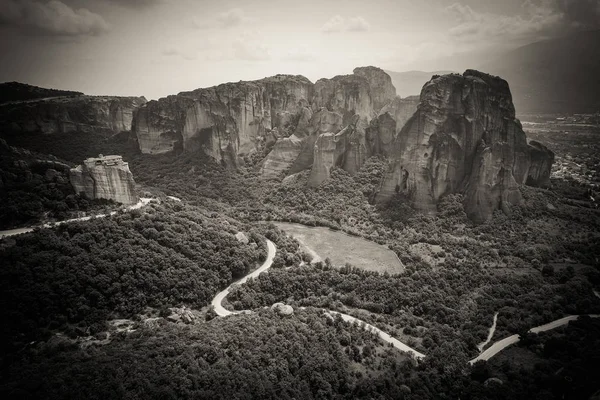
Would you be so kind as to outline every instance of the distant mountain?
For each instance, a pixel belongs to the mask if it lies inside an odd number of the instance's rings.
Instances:
[[[3,83],[0,83],[0,103],[4,103],[14,101],[21,101],[38,99],[51,97],[68,96],[78,96],[84,94],[80,92],[60,90],[43,88],[31,85],[15,82],[7,82]]]
[[[413,71],[397,72],[386,70],[385,72],[392,78],[392,82],[396,89],[398,95],[405,97],[415,95],[419,95],[424,84],[430,80],[433,75],[441,75],[450,73],[453,71],[437,71],[433,72]]]
[[[478,67],[479,70],[500,76],[509,82],[517,113],[580,113],[600,111],[600,31],[578,33],[570,36],[533,43],[505,53]]]

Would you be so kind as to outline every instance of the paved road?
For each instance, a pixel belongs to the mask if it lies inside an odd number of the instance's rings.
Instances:
[[[488,360],[507,347],[518,342],[520,340],[518,334],[516,334],[496,342],[477,357],[469,361],[470,365],[480,360]],[[571,321],[578,319],[580,315],[571,315],[531,329],[530,332],[537,333],[554,329],[567,324]],[[589,316],[593,318],[598,318],[600,315],[596,314],[590,314]]]
[[[116,215],[118,211],[114,211],[107,214],[98,214],[96,215],[70,219],[53,223],[47,223],[42,225],[29,227],[19,228],[8,230],[0,231],[0,239],[10,236],[31,232],[37,227],[50,228],[53,226],[62,225],[62,224],[80,221],[85,221],[89,220],[93,218],[103,218],[109,216]],[[139,202],[134,205],[127,207],[126,210],[129,211],[141,208],[150,202],[151,198],[141,198]]]
[[[420,359],[426,356],[405,344],[401,342],[387,333],[372,325],[352,316],[335,311],[325,310],[327,313],[340,315],[343,320],[349,322],[356,323],[360,323],[364,324],[364,329],[369,330],[378,334],[378,335],[384,342],[392,344],[394,347],[403,352],[412,353],[415,357]]]
[[[231,311],[226,309],[222,306],[222,302],[229,293],[234,285],[240,285],[244,283],[250,278],[254,278],[271,267],[273,259],[276,253],[276,247],[271,241],[267,239],[268,253],[266,260],[261,267],[234,283],[216,295],[211,304],[214,308],[215,313],[219,316],[223,317],[242,312],[240,311]],[[338,312],[324,309],[325,313],[340,315],[344,321],[355,323],[362,323],[365,329],[377,333],[384,342],[392,344],[396,348],[404,352],[411,353],[417,358],[423,358],[426,356],[389,335],[378,328],[352,316]]]
[[[229,293],[234,285],[240,285],[246,282],[248,279],[256,277],[271,267],[276,251],[276,247],[273,242],[267,239],[268,254],[266,260],[260,267],[239,280],[233,283],[224,290],[217,294],[211,303],[214,308],[215,313],[219,316],[224,317],[233,314],[240,313],[238,312],[233,312],[226,309],[222,306],[222,302]]]

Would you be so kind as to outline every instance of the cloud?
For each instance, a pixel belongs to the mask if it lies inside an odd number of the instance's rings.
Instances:
[[[347,20],[347,25],[346,29],[349,31],[358,32],[362,32],[370,30],[370,24],[362,17],[358,16],[356,17],[352,17]]]
[[[117,4],[123,6],[133,8],[143,8],[156,5],[164,1],[165,0],[104,0],[104,1]]]
[[[99,35],[108,32],[110,27],[103,17],[84,8],[74,9],[60,1],[54,0],[46,2],[27,0],[0,0],[0,24],[17,27],[30,33],[69,36]]]
[[[240,8],[234,8],[222,13],[217,16],[217,20],[223,28],[227,28],[237,26],[250,21],[250,18],[246,16],[244,10]]]
[[[184,59],[189,61],[198,59],[197,58],[197,52],[189,51],[187,51],[175,46],[171,46],[167,47],[162,50],[162,54],[165,56],[173,56],[180,57]]]
[[[196,17],[192,17],[192,25],[197,29],[209,29],[213,28],[226,29],[242,25],[249,22],[253,21],[253,19],[247,16],[244,10],[240,8],[234,8],[221,13],[220,13],[215,17],[208,21],[200,19]]]
[[[584,29],[592,29],[600,27],[600,0],[554,0],[554,6],[562,13],[565,20],[566,21]]]
[[[296,48],[289,49],[286,54],[281,57],[282,60],[287,61],[304,62],[308,62],[316,60],[317,56],[314,51],[306,47],[294,47]]]
[[[370,30],[370,24],[366,20],[366,19],[360,16],[345,18],[339,15],[336,15],[332,17],[322,26],[321,31],[326,33],[330,33],[346,31],[353,32],[364,32]]]
[[[233,57],[241,60],[254,61],[260,61],[269,60],[271,56],[269,47],[264,42],[261,36],[255,31],[247,31],[234,40],[232,45],[233,53]]]
[[[447,12],[455,18],[457,24],[449,30],[449,36],[459,42],[485,45],[495,43],[503,43],[531,41],[565,34],[575,30],[600,28],[600,0],[525,0],[522,5],[523,13],[519,15],[503,15],[479,12],[466,5],[456,3],[446,8]]]

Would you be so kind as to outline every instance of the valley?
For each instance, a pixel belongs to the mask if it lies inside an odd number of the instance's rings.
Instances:
[[[545,369],[521,375],[507,354],[527,354],[541,364],[596,371],[578,349],[588,349],[596,340],[577,341],[594,333],[599,301],[600,215],[595,205],[595,127],[518,121],[506,81],[475,71],[432,78],[418,100],[394,97],[390,79],[377,67],[363,67],[348,75],[311,82],[302,77],[285,75],[191,91],[138,105],[131,113],[131,129],[107,133],[109,121],[123,121],[124,111],[101,113],[102,118],[81,125],[68,97],[61,98],[59,114],[46,113],[37,123],[64,127],[47,133],[8,130],[3,135],[3,194],[17,206],[24,196],[40,203],[34,212],[7,223],[5,227],[38,225],[38,229],[0,238],[2,302],[11,306],[2,309],[4,357],[2,392],[61,398],[84,392],[89,398],[122,396],[231,398],[245,392],[249,398],[372,398],[375,392],[383,398],[436,398],[442,392],[468,399],[532,397],[554,377]],[[548,339],[570,348],[571,358],[532,345]],[[83,97],[72,104],[85,104],[88,117],[106,101],[124,105],[120,99],[92,100]],[[71,213],[83,212],[85,201],[104,207],[85,216],[57,215],[64,201]],[[42,97],[35,109],[46,110],[55,99]],[[581,392],[592,393],[594,380],[586,379]]]

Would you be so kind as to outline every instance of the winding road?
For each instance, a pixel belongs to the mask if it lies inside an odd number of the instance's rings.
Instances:
[[[226,309],[222,306],[222,302],[234,286],[244,284],[248,279],[257,277],[263,272],[271,267],[276,251],[276,247],[273,242],[267,239],[268,254],[266,260],[259,268],[237,281],[233,283],[224,290],[218,293],[214,298],[211,303],[216,314],[221,317],[225,317],[234,314],[248,312],[247,310],[241,311],[231,311]],[[417,358],[424,358],[425,355],[394,338],[387,333],[372,325],[352,316],[335,311],[323,309],[326,313],[330,314],[339,315],[345,321],[362,325],[364,329],[377,333],[380,338],[385,342],[390,344],[394,347],[403,352],[412,353]]]
[[[271,267],[276,251],[276,247],[272,241],[266,239],[267,243],[268,252],[266,260],[260,267],[239,280],[231,284],[224,290],[218,293],[212,301],[211,304],[214,308],[215,313],[219,316],[224,317],[233,314],[239,313],[242,311],[235,311],[233,312],[226,309],[222,306],[222,302],[234,286],[244,284],[249,279],[258,277],[263,272]]]
[[[224,290],[217,294],[211,303],[216,314],[221,317],[225,317],[234,314],[249,312],[251,310],[237,311],[231,311],[224,308],[221,304],[235,285],[241,285],[251,278],[255,278],[271,267],[277,249],[273,242],[267,239],[268,254],[266,260],[260,267],[239,280],[233,283]],[[345,321],[359,324],[365,329],[375,333],[385,342],[390,344],[394,347],[403,352],[410,353],[417,359],[426,358],[425,354],[421,353],[376,327],[352,316],[332,310],[322,309],[326,314],[333,315],[339,315]],[[471,365],[480,360],[488,360],[509,346],[519,341],[519,335],[517,334],[503,339],[496,342],[477,357],[469,361]],[[529,332],[536,333],[553,329],[567,324],[571,321],[578,319],[580,315],[570,315],[543,325],[531,328]],[[498,312],[496,312],[493,318],[493,323],[490,329],[486,340],[478,345],[479,352],[492,340],[496,327]],[[600,317],[600,315],[591,314],[590,317],[595,318]],[[598,295],[596,291],[593,292]]]
[[[478,361],[483,360],[488,360],[507,347],[520,341],[519,336],[520,335],[516,334],[496,342],[477,357],[469,361],[470,365]],[[570,315],[543,325],[538,326],[530,329],[528,332],[537,333],[554,329],[567,324],[571,321],[577,320],[581,315]],[[590,314],[587,316],[594,318],[600,317],[600,314]]]
[[[234,314],[249,312],[249,310],[239,311],[231,311],[224,308],[222,303],[234,286],[244,284],[248,279],[257,277],[263,272],[269,269],[273,262],[277,249],[273,242],[266,238],[268,253],[265,262],[258,268],[232,284],[215,296],[211,303],[216,314],[221,317],[225,317]],[[380,329],[355,317],[332,310],[322,309],[328,315],[339,315],[344,321],[358,324],[365,329],[375,333],[385,342],[403,352],[409,353],[418,359],[426,358],[425,354],[419,352]],[[101,218],[117,214],[118,210],[109,213],[66,220],[51,224],[49,223],[39,226],[0,231],[0,238],[31,232],[38,227],[48,228],[66,223],[89,220],[93,218]],[[480,360],[488,360],[509,346],[519,341],[519,335],[513,335],[496,342],[477,357],[469,361],[470,365]],[[531,329],[530,332],[537,333],[557,328],[579,318],[579,315],[571,315]],[[490,341],[495,331],[498,313],[495,313],[492,326],[489,331],[487,340],[478,345],[480,352]],[[141,198],[138,203],[127,208],[127,211],[138,209],[151,202],[151,198]],[[599,318],[600,314],[589,314],[593,318]],[[594,289],[594,294],[600,298],[600,294]],[[177,201],[169,196],[173,200]]]

